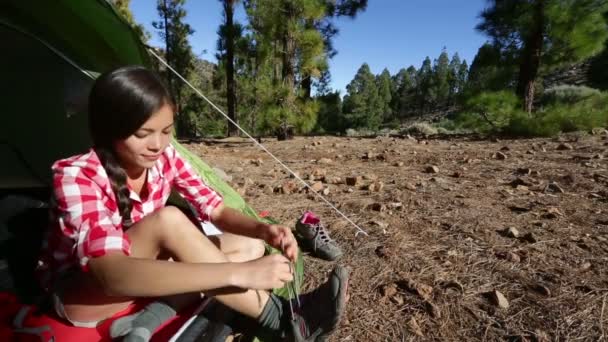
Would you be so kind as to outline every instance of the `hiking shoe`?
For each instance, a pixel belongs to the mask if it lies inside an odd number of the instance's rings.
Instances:
[[[290,322],[290,331],[292,332],[290,341],[301,342],[325,341],[336,329],[344,314],[346,308],[348,288],[349,274],[348,270],[341,266],[337,266],[331,273],[327,281],[316,289],[306,294],[300,296],[301,307],[297,308],[293,318]]]
[[[334,240],[332,240],[327,231],[318,218],[310,211],[306,211],[298,220],[296,224],[296,235],[305,247],[311,250],[316,257],[326,260],[331,261],[335,260],[341,256],[343,252]]]

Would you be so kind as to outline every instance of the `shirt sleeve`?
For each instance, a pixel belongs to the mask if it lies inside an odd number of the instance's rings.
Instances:
[[[193,205],[199,216],[199,219],[203,221],[210,221],[211,212],[223,202],[222,198],[218,193],[208,186],[194,170],[187,160],[182,157],[174,147],[170,145],[170,153],[175,176],[173,180],[173,185],[178,192],[192,205]]]
[[[117,210],[112,210],[104,204],[104,196],[108,195],[77,167],[68,167],[55,170],[53,178],[54,186],[55,208],[59,225],[63,233],[75,241],[72,249],[72,253],[78,261],[83,271],[88,271],[88,262],[91,258],[103,256],[111,251],[118,251],[130,256],[130,242],[121,225],[121,218]],[[114,200],[106,199],[106,203],[115,204]]]

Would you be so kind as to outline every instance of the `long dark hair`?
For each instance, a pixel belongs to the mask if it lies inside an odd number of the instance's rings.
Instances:
[[[173,104],[169,93],[157,75],[143,67],[137,66],[127,66],[104,73],[97,78],[90,92],[88,106],[90,132],[95,150],[109,178],[123,222],[123,226],[128,227],[132,224],[131,219],[132,206],[129,197],[129,192],[126,173],[119,163],[114,147],[115,142],[129,137],[135,132],[157,111],[166,104]]]

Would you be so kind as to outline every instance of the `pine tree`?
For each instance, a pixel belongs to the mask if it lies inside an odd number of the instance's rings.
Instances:
[[[448,106],[452,104],[455,96],[460,90],[459,76],[458,77],[462,62],[461,61],[459,56],[457,52],[452,56],[449,66],[448,79],[449,90],[448,97]]]
[[[416,110],[423,112],[429,109],[429,105],[431,104],[432,100],[431,88],[433,80],[433,72],[430,58],[427,56],[423,62],[420,69],[417,72],[416,78],[417,82],[416,89]]]
[[[512,84],[516,82],[514,76],[515,72],[513,60],[515,58],[513,53],[505,53],[504,48],[502,52],[500,48],[490,43],[486,43],[479,48],[477,53],[474,58],[469,71],[466,87],[467,96],[472,96],[483,91],[498,91],[510,88]]]
[[[392,84],[390,72],[385,68],[380,75],[376,76],[376,82],[378,90],[379,107],[382,118],[384,122],[390,121],[392,117],[392,111],[390,106],[392,97]]]
[[[444,47],[439,57],[435,61],[433,68],[432,78],[431,83],[430,96],[431,100],[435,106],[442,106],[446,103],[449,96],[450,89],[449,84],[449,73],[450,69],[449,62],[449,57]]]
[[[525,109],[528,113],[532,112],[535,95],[536,81],[543,70],[565,63],[575,62],[598,53],[602,48],[604,42],[608,36],[608,29],[602,15],[608,7],[608,3],[603,0],[575,0],[570,1],[558,0],[490,0],[490,6],[481,13],[482,22],[476,28],[491,37],[495,45],[501,50],[517,50],[519,68],[516,91],[522,100]]]
[[[240,38],[242,34],[242,27],[238,22],[234,22],[234,14],[235,6],[239,0],[220,0],[221,4],[222,2],[224,22],[220,27],[218,31],[219,36],[218,45],[218,59],[222,60],[225,67],[226,77],[227,114],[232,120],[238,124],[238,118],[236,108],[237,104],[234,63],[235,63],[235,49],[236,40]],[[239,129],[229,121],[228,126],[228,136],[239,136]]]
[[[346,86],[347,94],[344,99],[343,110],[348,127],[353,128],[360,128],[377,129],[382,121],[380,103],[375,78],[370,69],[368,64],[364,63],[357,72],[353,80]]]
[[[184,8],[185,0],[158,0],[157,5],[157,11],[161,20],[153,22],[153,27],[158,30],[158,34],[165,41],[165,56],[167,63],[181,75],[188,75],[192,69],[193,57],[192,49],[187,37],[195,32],[189,24],[185,23],[186,11]],[[164,71],[168,86],[172,95],[175,100],[177,116],[176,123],[176,132],[178,136],[183,136],[192,135],[194,128],[190,120],[186,114],[180,112],[184,104],[183,92],[185,87],[182,81],[174,77],[170,70]]]

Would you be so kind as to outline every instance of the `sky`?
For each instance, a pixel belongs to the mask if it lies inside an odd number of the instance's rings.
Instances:
[[[406,68],[412,65],[418,69],[427,55],[433,60],[438,57],[444,47],[451,58],[455,52],[470,65],[478,49],[488,38],[474,29],[479,22],[478,15],[486,5],[486,0],[369,0],[367,10],[359,13],[355,19],[341,18],[335,21],[340,33],[334,38],[334,45],[338,53],[330,62],[330,69],[332,77],[331,88],[341,91],[343,96],[346,92],[346,86],[352,79],[361,65],[367,63],[374,74],[379,74],[386,67],[393,76],[402,68]],[[195,32],[189,39],[194,51],[199,57],[215,62],[217,30],[222,20],[222,12],[220,0],[188,0],[185,5],[188,15],[184,20],[192,26]],[[156,0],[132,0],[131,7],[135,20],[144,26],[152,34],[151,45],[163,46],[151,22],[159,19],[156,10]],[[244,23],[245,16],[241,8],[236,12],[236,19]]]

